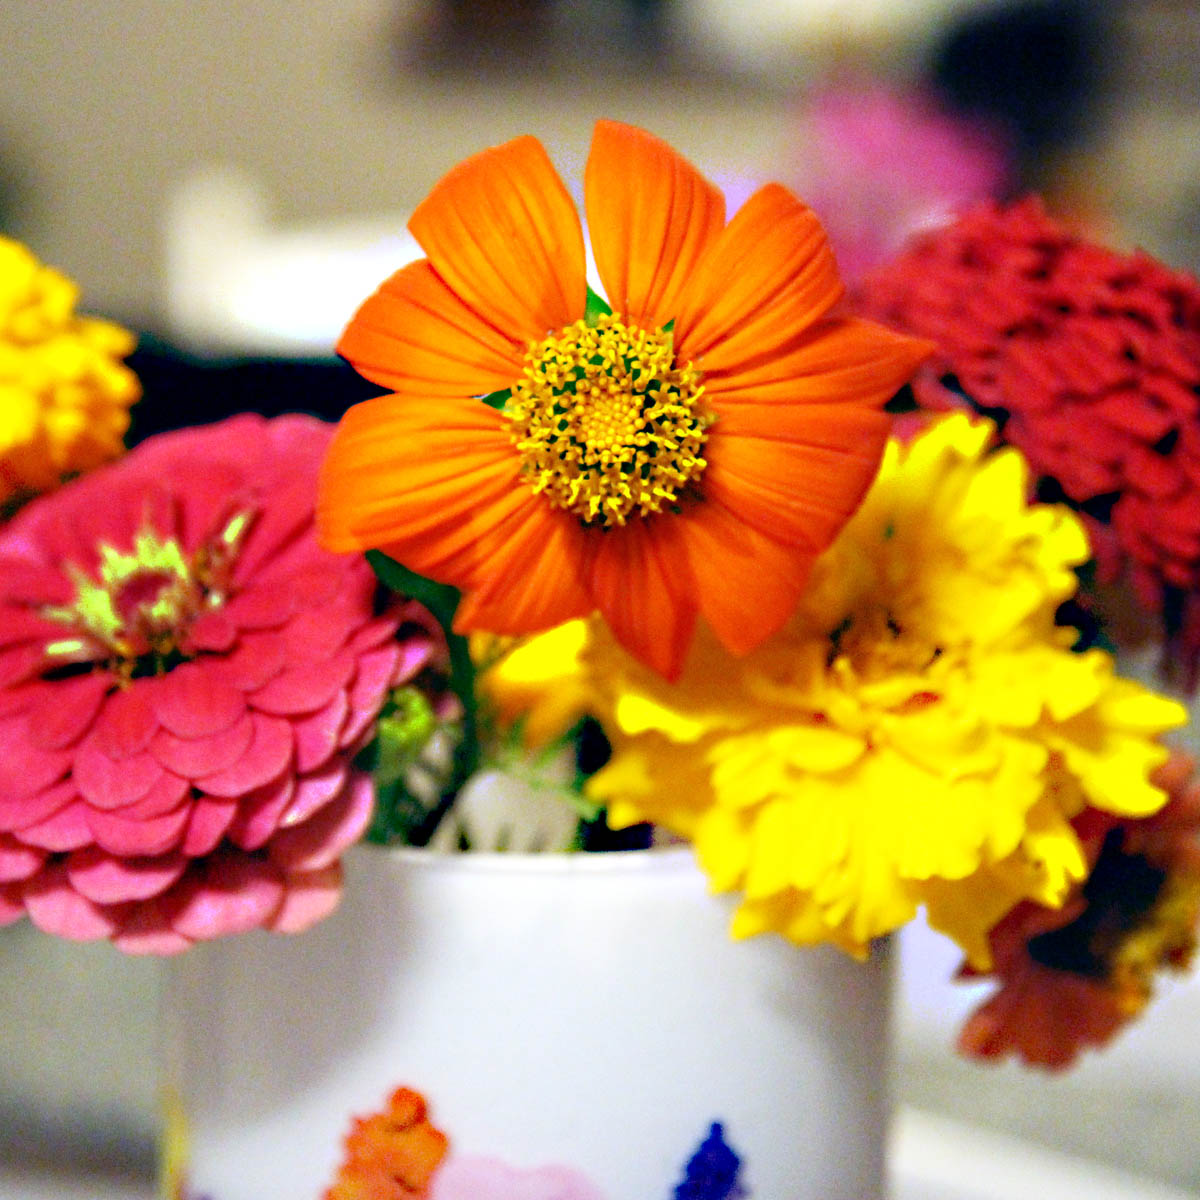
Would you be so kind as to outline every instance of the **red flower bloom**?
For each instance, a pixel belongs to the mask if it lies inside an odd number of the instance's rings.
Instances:
[[[1086,516],[1102,582],[1112,582],[1126,570],[1143,606],[1166,617],[1193,670],[1200,645],[1200,284],[1140,253],[1128,257],[1081,240],[1053,222],[1034,198],[1005,209],[989,205],[973,210],[952,225],[915,240],[901,256],[866,279],[857,296],[858,309],[899,329],[933,339],[940,349],[913,384],[918,404],[936,409],[966,402],[999,420],[1003,437],[1022,451],[1038,474]]]
[[[372,801],[370,778],[351,766],[390,688],[411,678],[444,651],[436,625],[422,607],[398,602],[379,614],[374,577],[365,562],[320,550],[312,528],[316,474],[333,429],[313,418],[243,418],[153,438],[121,460],[31,504],[0,532],[0,924],[26,914],[43,930],[77,940],[105,938],[133,953],[172,953],[200,940],[259,926],[287,932],[308,926],[335,906],[340,888],[339,854],[365,829]]]
[[[1152,816],[1142,819],[1120,818],[1088,809],[1073,821],[1093,866],[1086,882],[1061,910],[1051,910],[1026,901],[1018,905],[991,931],[992,971],[983,973],[963,967],[962,978],[994,977],[999,985],[994,994],[970,1016],[959,1036],[959,1050],[974,1058],[1017,1057],[1032,1065],[1061,1069],[1071,1064],[1082,1049],[1102,1046],[1150,1000],[1155,972],[1161,969],[1185,970],[1194,951],[1200,908],[1200,786],[1194,781],[1192,760],[1177,752],[1155,775],[1155,782],[1169,793],[1168,804]]]

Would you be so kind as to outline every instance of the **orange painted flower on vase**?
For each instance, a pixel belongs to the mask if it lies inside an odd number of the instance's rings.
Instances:
[[[625,648],[666,677],[677,675],[699,616],[733,653],[746,653],[786,622],[803,590],[812,564],[855,510],[877,470],[889,426],[882,407],[928,354],[928,344],[834,312],[843,291],[824,232],[813,213],[781,185],[768,185],[753,195],[727,225],[722,194],[669,146],[641,129],[603,120],[596,127],[585,175],[586,209],[596,264],[609,304],[589,302],[580,216],[540,142],[526,136],[480,153],[451,170],[414,213],[409,227],[428,256],[395,273],[360,307],[337,348],[363,375],[393,392],[352,408],[343,418],[323,470],[318,519],[326,547],[341,551],[381,548],[411,569],[463,590],[456,627],[514,635],[540,631],[598,610]]]
[[[428,1196],[429,1183],[448,1151],[448,1137],[429,1122],[425,1098],[411,1089],[402,1087],[393,1092],[384,1111],[356,1119],[345,1139],[345,1157],[334,1182],[324,1193],[323,1200],[409,1200]]]

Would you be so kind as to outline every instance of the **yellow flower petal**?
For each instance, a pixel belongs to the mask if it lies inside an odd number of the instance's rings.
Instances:
[[[1078,520],[1066,510],[1027,503],[1028,471],[1012,449],[988,455],[989,427],[957,415],[939,422],[909,445],[890,444],[879,476],[859,512],[814,569],[811,588],[790,624],[749,656],[732,660],[702,628],[678,685],[670,686],[635,665],[602,635],[583,654],[620,771],[636,756],[637,776],[622,794],[618,775],[601,773],[623,821],[637,814],[696,837],[700,861],[719,887],[745,893],[733,925],[738,937],[773,930],[801,942],[828,941],[861,956],[872,939],[907,921],[921,904],[978,964],[986,961],[989,928],[1022,898],[1057,907],[1087,867],[1071,820],[1087,803],[1113,813],[1153,812],[1165,797],[1148,779],[1167,754],[1157,738],[1182,719],[1178,706],[1116,677],[1106,654],[1072,655],[1054,614],[1075,583],[1074,568],[1087,553]]]
[[[135,343],[132,334],[109,322],[74,315],[77,290],[69,280],[41,263],[21,244],[0,236],[0,509],[24,496],[53,488],[64,476],[92,468],[120,453],[129,420],[128,409],[141,393],[137,379],[120,360],[132,352]]]

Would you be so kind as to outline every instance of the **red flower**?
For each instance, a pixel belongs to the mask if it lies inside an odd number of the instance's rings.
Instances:
[[[1121,818],[1087,809],[1073,822],[1093,866],[1086,882],[1061,910],[1051,910],[1029,902],[1020,903],[990,932],[993,966],[989,973],[962,969],[962,978],[994,977],[1000,986],[968,1019],[959,1037],[959,1050],[974,1058],[1017,1057],[1030,1064],[1059,1070],[1071,1064],[1082,1049],[1104,1045],[1150,1001],[1155,973],[1160,969],[1185,970],[1193,953],[1200,910],[1200,788],[1193,779],[1193,762],[1176,752],[1153,778],[1169,795],[1168,803],[1154,815],[1143,819]]]
[[[258,926],[293,932],[322,917],[337,903],[341,853],[365,828],[372,801],[371,779],[351,766],[390,688],[412,677],[445,650],[426,610],[399,601],[380,614],[372,572],[361,559],[335,556],[318,548],[312,524],[316,474],[333,428],[308,417],[243,418],[153,438],[116,463],[32,503],[0,532],[0,924],[26,913],[42,930],[78,940],[106,938],[133,953],[173,953],[201,940]]]
[[[1111,582],[1126,571],[1143,605],[1156,614],[1164,613],[1193,670],[1200,647],[1200,284],[1142,254],[1125,256],[1081,240],[1052,221],[1034,198],[1005,209],[989,205],[973,210],[954,224],[913,241],[906,252],[865,280],[856,299],[859,310],[904,331],[932,338],[940,349],[913,384],[918,404],[935,409],[965,402],[999,420],[1004,438],[1020,449],[1051,490],[1079,508],[1089,525],[1102,582]]]

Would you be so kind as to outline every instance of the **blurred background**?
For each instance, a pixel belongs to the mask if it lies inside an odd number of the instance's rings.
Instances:
[[[787,181],[825,217],[847,275],[862,273],[912,231],[978,199],[1039,189],[1062,218],[1121,247],[1142,246],[1180,268],[1200,269],[1200,3],[1176,0],[263,0],[4,0],[0,5],[0,228],[81,283],[83,309],[123,321],[142,337],[134,361],[147,393],[135,413],[134,437],[243,410],[339,412],[369,391],[328,349],[356,304],[379,280],[418,252],[404,231],[406,215],[444,171],[465,154],[526,131],[540,135],[577,195],[591,127],[600,115],[644,125],[673,143],[738,200],[768,178]],[[904,1171],[926,1170],[914,1156],[951,1152],[949,1131],[971,1130],[1002,1152],[1063,1154],[1133,1174],[1200,1196],[1200,984],[1178,984],[1116,1048],[1063,1079],[962,1064],[951,1053],[954,1030],[975,997],[948,982],[956,957],[917,928],[903,937],[894,1077]],[[157,1111],[154,1032],[158,967],[97,946],[62,946],[22,925],[0,931],[0,1184],[51,1166],[90,1180],[79,1195],[144,1194],[152,1174]]]

